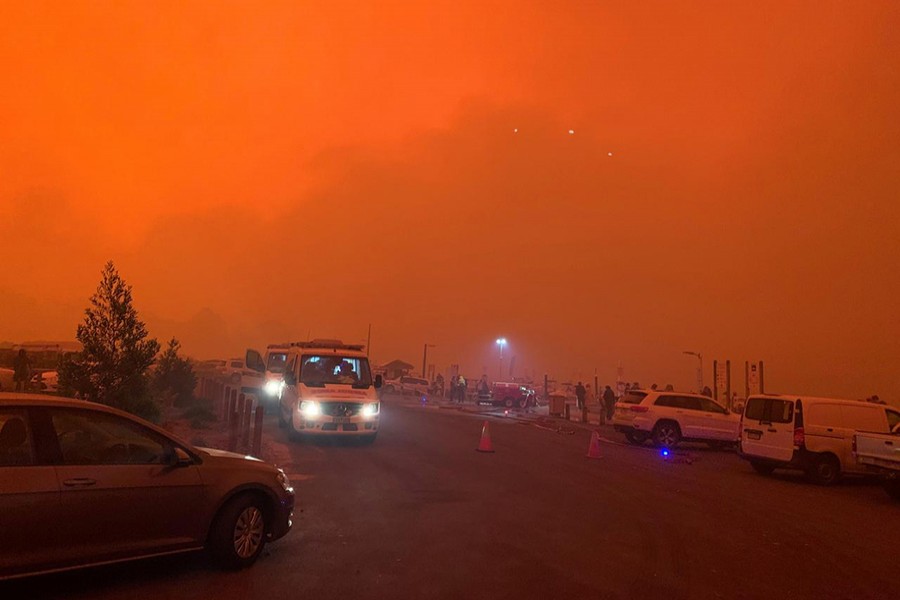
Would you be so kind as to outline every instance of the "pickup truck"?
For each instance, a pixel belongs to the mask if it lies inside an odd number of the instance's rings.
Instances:
[[[869,470],[882,476],[882,483],[885,490],[893,499],[900,500],[900,423],[888,434],[857,432],[854,437],[853,450],[859,463],[867,466]]]

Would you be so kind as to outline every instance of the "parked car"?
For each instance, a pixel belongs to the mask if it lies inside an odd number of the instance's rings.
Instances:
[[[739,438],[740,416],[731,412],[708,397],[696,394],[651,390],[631,390],[617,401],[612,421],[615,430],[624,434],[629,443],[640,445],[651,439],[656,446],[671,448],[683,441],[702,441],[716,448],[735,443]]]
[[[99,404],[38,394],[0,394],[0,529],[0,579],[4,579],[206,548],[220,565],[234,569],[250,566],[257,560],[266,543],[284,536],[290,530],[295,491],[282,470],[254,458],[212,449],[194,447],[154,425],[126,413]]]
[[[266,379],[265,374],[249,368],[246,366],[245,359],[241,358],[234,358],[226,360],[206,361],[215,364],[215,370],[222,375],[233,385],[240,385],[241,392],[255,394],[259,395],[265,386]]]
[[[856,433],[853,444],[853,453],[860,464],[865,465],[868,470],[881,475],[883,488],[894,500],[900,500],[900,421],[892,427],[892,433],[888,434],[866,433]]]
[[[402,376],[398,379],[384,382],[384,391],[390,393],[399,393],[405,395],[416,395],[420,396],[428,394],[430,385],[427,379],[411,376]]]
[[[35,373],[30,380],[30,389],[33,391],[45,393],[56,393],[58,390],[58,373],[55,369],[51,371],[43,371]]]
[[[740,453],[758,473],[769,474],[778,468],[803,470],[813,482],[825,485],[834,483],[844,474],[863,474],[868,470],[857,461],[852,452],[853,436],[858,431],[888,433],[900,420],[900,412],[887,406],[851,400],[777,395],[760,395],[748,397],[741,424]]]

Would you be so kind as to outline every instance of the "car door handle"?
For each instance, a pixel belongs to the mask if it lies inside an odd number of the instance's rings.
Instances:
[[[766,431],[773,433],[777,433],[777,429],[771,428],[770,428]]]
[[[885,443],[883,444],[892,446],[893,444],[893,442],[891,441],[887,441],[887,440],[883,442]]]
[[[828,432],[832,432],[834,431],[833,428],[827,428],[826,431]]]
[[[98,482],[94,479],[88,478],[72,478],[72,479],[63,480],[63,484],[68,487],[87,487],[95,485]]]

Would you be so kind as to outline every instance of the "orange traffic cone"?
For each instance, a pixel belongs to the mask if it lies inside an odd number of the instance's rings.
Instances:
[[[488,421],[484,421],[482,432],[479,445],[476,449],[479,452],[492,453],[494,452],[491,441],[489,430],[489,426]]]
[[[600,450],[599,434],[595,429],[592,434],[588,452],[586,457],[594,459],[598,459],[602,457]]]

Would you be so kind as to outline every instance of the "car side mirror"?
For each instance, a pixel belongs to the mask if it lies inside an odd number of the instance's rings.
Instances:
[[[166,464],[172,467],[183,467],[192,465],[194,461],[190,455],[180,447],[174,447],[172,451],[166,455]]]
[[[374,388],[376,389],[380,389],[383,385],[383,377],[380,373],[375,375],[374,384]]]
[[[292,385],[290,386],[296,385],[297,381],[293,371],[286,371],[283,376],[283,380],[286,385]]]

